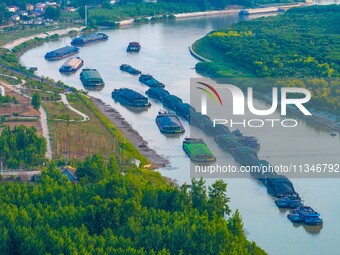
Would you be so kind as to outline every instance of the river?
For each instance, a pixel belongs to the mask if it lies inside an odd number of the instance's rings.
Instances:
[[[189,161],[181,148],[181,143],[184,137],[188,136],[188,124],[183,122],[187,132],[179,137],[166,137],[160,133],[154,121],[158,111],[164,107],[157,102],[151,99],[152,107],[147,111],[136,113],[126,109],[112,100],[110,95],[113,88],[128,87],[142,93],[146,91],[147,87],[139,83],[137,77],[119,71],[119,65],[123,63],[130,64],[146,73],[150,73],[166,85],[167,90],[189,103],[189,88],[190,78],[201,77],[193,70],[197,60],[189,54],[187,47],[213,29],[223,28],[239,21],[238,15],[221,16],[193,18],[167,22],[125,27],[112,30],[102,30],[110,36],[110,40],[90,45],[81,48],[79,55],[85,62],[84,66],[98,69],[107,84],[102,91],[95,91],[88,93],[113,106],[139,132],[152,148],[169,159],[170,164],[167,168],[159,170],[163,175],[176,180],[179,184],[190,183]],[[233,210],[239,209],[243,218],[248,239],[253,240],[270,254],[340,254],[340,244],[338,240],[340,225],[340,195],[340,179],[307,179],[298,178],[292,179],[294,186],[306,203],[321,212],[324,222],[322,229],[293,226],[286,217],[287,211],[280,210],[275,206],[273,198],[267,194],[265,187],[254,179],[248,178],[228,178],[228,195],[231,199],[230,205]],[[287,163],[339,163],[340,153],[340,143],[339,136],[333,138],[329,135],[330,130],[307,123],[304,119],[299,119],[299,126],[294,129],[256,129],[246,134],[257,136],[261,144],[260,157],[274,164]],[[47,62],[44,58],[44,53],[71,43],[71,38],[65,37],[57,41],[49,42],[28,51],[21,57],[21,61],[26,67],[38,66],[38,74],[62,81],[78,89],[83,89],[78,73],[70,76],[61,75],[57,70],[65,60]],[[211,138],[207,137],[206,142],[217,157],[223,156],[224,160],[235,163],[232,157],[220,150]],[[129,41],[139,41],[143,47],[139,54],[126,54],[126,47]],[[257,105],[265,107],[265,103],[257,100]],[[215,180],[207,178],[207,185]],[[275,116],[280,117],[277,112]]]

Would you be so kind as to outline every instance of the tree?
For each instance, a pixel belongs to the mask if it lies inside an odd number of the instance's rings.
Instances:
[[[226,214],[230,215],[230,210],[228,204],[230,200],[226,195],[227,184],[222,180],[218,180],[210,187],[209,188],[209,199],[208,203],[209,205],[209,209],[212,215],[214,212],[218,215],[222,217]]]
[[[44,15],[45,18],[55,20],[59,19],[59,18],[61,14],[60,8],[51,7],[47,7],[45,10]]]
[[[39,110],[39,109],[41,105],[41,97],[39,93],[35,92],[32,96],[32,105],[34,109]]]

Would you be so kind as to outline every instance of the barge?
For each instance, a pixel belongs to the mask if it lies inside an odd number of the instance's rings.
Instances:
[[[186,131],[185,130],[180,120],[174,113],[168,112],[159,112],[156,118],[156,123],[161,133],[168,134],[176,134],[183,133]]]
[[[104,86],[105,84],[102,78],[99,73],[96,69],[83,69],[81,73],[80,74],[80,80],[82,81],[83,85],[89,87],[93,87]]]
[[[112,91],[111,95],[114,100],[119,102],[123,105],[131,107],[146,108],[151,106],[150,101],[149,103],[148,98],[133,90],[126,88],[119,88],[121,89],[116,89]]]
[[[143,74],[139,77],[139,81],[144,84],[150,87],[150,88],[154,88],[157,87],[164,88],[165,86],[164,84],[155,79],[152,75],[147,74]]]
[[[293,209],[298,208],[302,206],[303,206],[301,199],[298,193],[294,193],[294,194],[283,195],[279,198],[275,200],[275,204],[280,208],[289,208]]]
[[[216,160],[216,158],[215,157],[207,146],[202,139],[190,138],[186,138],[183,142],[183,149],[184,151],[191,160],[191,161],[196,162],[212,162]]]
[[[56,60],[76,54],[79,52],[79,48],[72,46],[66,46],[61,48],[45,53],[45,59],[48,60]]]
[[[130,42],[127,48],[127,52],[139,52],[141,48],[140,44],[137,42]]]
[[[109,37],[106,34],[102,33],[96,33],[88,35],[87,35],[74,38],[71,43],[71,45],[81,46],[92,43],[100,41],[108,40]]]
[[[162,88],[151,88],[149,89],[145,92],[149,97],[157,100],[161,102],[163,102],[163,98],[170,95],[170,93],[166,90]]]
[[[123,71],[127,72],[131,74],[138,75],[136,74],[141,74],[141,71],[130,66],[131,65],[126,64],[122,64],[121,66],[120,64],[120,70]]]
[[[287,215],[287,217],[291,222],[296,223],[303,223],[307,225],[311,225],[316,226],[321,225],[323,224],[323,220],[320,218],[320,214],[310,207],[308,206],[301,206],[300,208],[294,209]]]
[[[59,72],[64,73],[70,73],[75,72],[80,69],[83,65],[84,61],[78,57],[68,59],[59,69]]]
[[[163,106],[173,110],[175,110],[176,105],[182,104],[182,100],[178,97],[174,95],[168,95],[163,98]]]
[[[224,134],[220,135],[216,135],[214,139],[217,144],[223,149],[228,151],[229,152],[233,153],[235,151],[239,144],[238,143],[238,138],[236,137],[232,134]]]
[[[235,149],[234,154],[234,159],[243,165],[250,165],[254,162],[258,160],[257,153],[249,147],[247,146],[239,146]]]
[[[242,9],[239,13],[240,16],[245,16],[259,14],[273,13],[280,12],[284,12],[284,9],[280,7],[265,7],[265,8],[247,9]]]

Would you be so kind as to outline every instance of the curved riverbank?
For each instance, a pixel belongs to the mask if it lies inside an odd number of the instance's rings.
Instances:
[[[79,32],[86,27],[84,26],[80,27],[71,27],[66,29],[54,30],[48,31],[50,32],[36,34],[29,36],[17,39],[6,44],[0,47],[6,49],[11,50],[15,47],[19,45],[35,38],[39,38],[44,39],[52,35],[57,34],[58,36],[62,36],[66,35],[71,31],[75,31]]]

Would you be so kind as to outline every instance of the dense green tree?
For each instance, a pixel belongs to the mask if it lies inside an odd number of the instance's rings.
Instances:
[[[41,97],[39,93],[37,92],[35,92],[32,96],[32,105],[34,109],[38,110],[40,108],[41,104]]]

